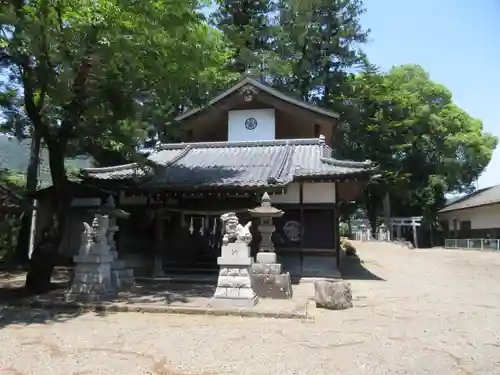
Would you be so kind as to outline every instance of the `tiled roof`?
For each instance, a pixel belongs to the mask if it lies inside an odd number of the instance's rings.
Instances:
[[[370,161],[363,162],[343,161],[330,158],[331,150],[325,143],[323,138],[318,139],[307,139],[260,141],[165,144],[160,146],[148,156],[154,167],[151,173],[135,164],[114,167],[86,169],[82,170],[82,177],[97,179],[118,180],[148,176],[143,182],[144,186],[173,187],[245,187],[284,186],[294,180],[321,177],[332,178],[373,172],[377,167]]]
[[[500,185],[494,186],[478,190],[464,197],[462,197],[454,201],[450,204],[446,206],[438,212],[442,213],[459,210],[481,206],[491,204],[500,203]]]

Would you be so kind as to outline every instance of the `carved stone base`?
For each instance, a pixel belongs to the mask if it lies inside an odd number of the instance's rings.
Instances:
[[[222,256],[218,258],[218,263],[220,268],[216,290],[210,304],[212,307],[221,308],[247,308],[255,306],[258,302],[258,298],[252,288],[250,274],[250,267],[252,263],[252,259],[249,255],[249,249],[247,244],[243,242],[236,242],[222,246]]]
[[[291,283],[290,274],[288,273],[281,273],[281,264],[277,263],[271,264],[267,264],[253,263],[251,269],[251,278],[252,288],[259,297],[266,298],[272,298],[281,299],[292,298],[293,294]]]
[[[116,296],[118,291],[112,280],[111,273],[111,265],[113,258],[111,254],[101,254],[99,255],[78,255],[74,257],[75,264],[77,263],[71,286],[65,297],[67,302],[75,302],[73,301],[85,302],[102,301]]]

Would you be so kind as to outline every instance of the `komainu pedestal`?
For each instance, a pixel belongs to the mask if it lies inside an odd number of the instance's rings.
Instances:
[[[84,302],[88,302],[105,300],[114,297],[117,293],[117,289],[112,280],[111,275],[111,265],[114,259],[110,252],[106,237],[109,227],[109,217],[105,215],[96,214],[91,226],[85,222],[81,246],[78,255],[74,256],[76,266],[71,286],[66,296],[66,301],[71,302],[75,301]]]
[[[234,213],[231,213],[220,216],[224,223],[224,231],[223,244],[221,250],[221,255],[218,259],[218,264],[220,268],[216,290],[210,304],[214,308],[249,308],[255,306],[258,302],[258,298],[251,287],[250,268],[253,261],[250,255],[250,251],[249,244],[252,238],[249,229],[251,221],[246,226],[242,226]]]

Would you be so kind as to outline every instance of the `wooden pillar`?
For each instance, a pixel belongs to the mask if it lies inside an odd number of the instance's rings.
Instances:
[[[412,220],[412,227],[414,243],[414,247],[417,248],[418,248],[418,241],[417,226],[415,220]]]
[[[163,215],[161,211],[155,211],[155,246],[153,274],[154,277],[164,276],[163,267],[163,262],[164,240],[164,219]]]
[[[340,260],[341,262],[340,253],[340,230],[339,221],[340,217],[339,212],[339,208],[340,204],[339,199],[339,195],[338,182],[334,183],[335,195],[335,200],[333,214],[334,227],[333,229],[334,245],[336,252],[336,262],[337,268],[340,267]]]
[[[304,256],[304,235],[305,231],[304,227],[304,214],[303,203],[304,205],[303,198],[303,184],[304,183],[300,182],[299,187],[299,199],[300,221],[300,226],[301,230],[300,237],[300,257],[301,277],[303,272]]]

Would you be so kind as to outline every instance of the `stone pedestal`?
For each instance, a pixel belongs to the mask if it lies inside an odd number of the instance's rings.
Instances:
[[[65,297],[67,302],[75,302],[73,301],[85,302],[102,301],[116,296],[117,290],[112,280],[111,273],[111,265],[113,261],[112,254],[80,254],[73,257],[76,264],[75,271],[71,286]]]
[[[119,260],[117,251],[114,250],[110,252],[113,258],[113,261],[111,265],[111,279],[113,284],[118,291],[129,291],[133,287],[134,283],[134,274],[132,269],[128,269],[126,268],[123,260]]]
[[[252,288],[250,274],[250,268],[252,261],[248,244],[243,241],[238,240],[233,243],[226,243],[222,245],[221,255],[218,259],[218,264],[220,268],[216,290],[210,304],[213,308],[250,308],[254,306],[258,303],[258,298]]]
[[[153,268],[153,272],[152,276],[155,277],[165,277],[166,275],[163,269],[163,259],[161,255],[155,255],[154,259]]]

